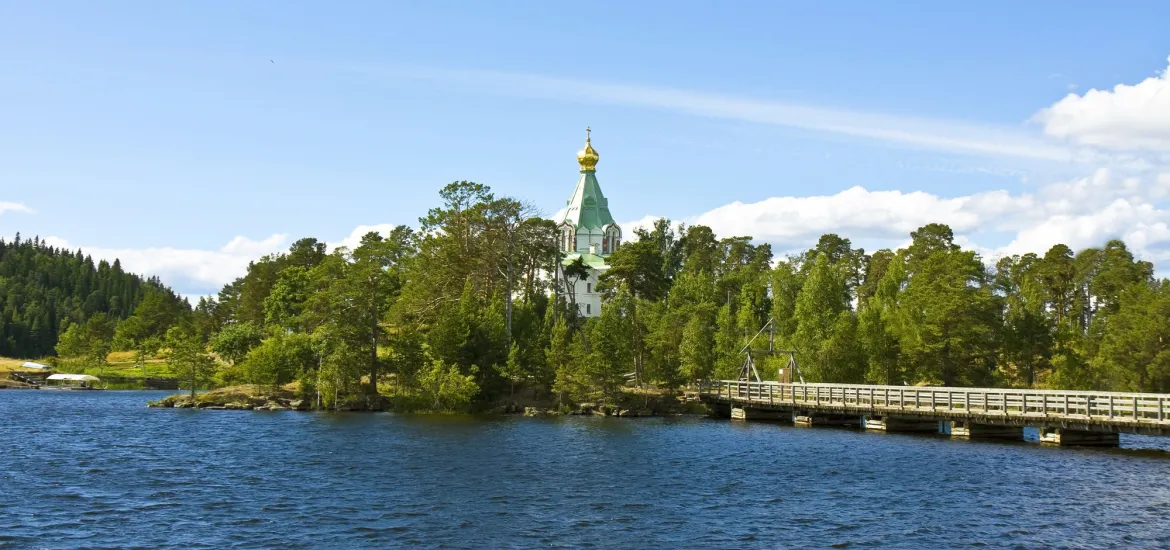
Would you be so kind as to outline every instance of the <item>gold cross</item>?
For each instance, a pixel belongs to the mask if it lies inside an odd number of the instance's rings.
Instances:
[[[587,134],[587,142],[590,141],[590,134],[591,130],[590,127],[587,126],[586,130]]]

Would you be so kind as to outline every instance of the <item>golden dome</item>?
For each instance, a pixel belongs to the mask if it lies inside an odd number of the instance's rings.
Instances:
[[[597,151],[592,147],[590,137],[590,127],[586,128],[587,135],[585,147],[577,153],[577,159],[580,165],[581,172],[588,171],[594,171],[599,158]]]

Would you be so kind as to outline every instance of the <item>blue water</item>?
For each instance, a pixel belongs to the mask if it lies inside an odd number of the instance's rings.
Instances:
[[[1049,448],[1036,445],[952,441],[940,437],[891,435],[701,419],[497,418],[149,409],[143,403],[164,393],[2,391],[0,403],[0,548],[140,547],[345,548],[405,546],[472,548],[547,547],[661,548],[845,547],[930,548],[975,546],[1021,548],[1170,547],[1170,456],[1164,451]],[[1168,447],[1165,439],[1126,436],[1125,447]]]

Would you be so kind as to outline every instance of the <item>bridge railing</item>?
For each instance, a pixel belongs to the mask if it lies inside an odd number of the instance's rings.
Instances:
[[[777,406],[785,405],[862,410],[925,412],[937,413],[1020,416],[1132,423],[1170,423],[1170,394],[976,388],[862,385],[844,384],[794,384],[721,380],[700,382],[700,394],[729,402]]]

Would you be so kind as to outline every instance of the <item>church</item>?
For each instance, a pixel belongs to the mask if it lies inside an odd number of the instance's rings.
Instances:
[[[596,176],[596,167],[600,156],[591,144],[590,129],[586,128],[587,135],[584,148],[577,153],[580,176],[563,212],[554,221],[558,224],[559,236],[559,248],[564,256],[561,267],[569,266],[580,257],[588,268],[588,276],[567,285],[563,270],[557,276],[563,287],[557,291],[563,294],[570,292],[574,295],[566,299],[574,299],[580,314],[586,317],[597,317],[601,311],[601,295],[596,290],[598,276],[608,268],[607,259],[621,244],[622,232],[610,213],[607,200],[603,195]]]

